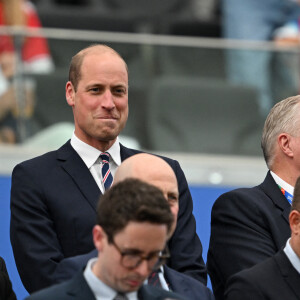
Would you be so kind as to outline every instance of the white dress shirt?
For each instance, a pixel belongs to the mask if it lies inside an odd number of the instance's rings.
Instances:
[[[94,295],[97,300],[112,300],[117,294],[117,292],[113,289],[104,283],[93,273],[92,268],[94,264],[97,260],[97,258],[94,258],[89,260],[83,275]],[[137,291],[133,291],[135,292],[126,293],[128,300],[138,300]]]
[[[89,145],[82,141],[73,133],[71,140],[71,145],[81,158],[84,162],[91,173],[102,193],[103,194],[105,190],[102,181],[102,171],[101,173],[102,165],[102,161],[100,157],[101,151]],[[115,142],[107,151],[110,155],[110,162],[109,162],[111,173],[113,177],[118,167],[121,163],[120,146],[118,137]]]
[[[279,185],[290,194],[293,195],[294,193],[294,187],[289,184],[283,180],[277,175],[274,172],[270,171],[271,174],[273,178],[277,185]]]
[[[287,256],[289,260],[293,266],[297,271],[300,275],[300,259],[297,255],[292,248],[290,244],[290,238],[289,238],[284,249],[284,251]]]

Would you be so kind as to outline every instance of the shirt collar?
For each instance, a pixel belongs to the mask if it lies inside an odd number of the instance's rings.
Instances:
[[[117,294],[117,292],[113,289],[104,283],[93,273],[92,268],[92,267],[96,262],[98,258],[93,258],[88,261],[88,262],[84,272],[84,276],[96,299],[113,299]],[[130,293],[126,293],[126,295],[129,300],[137,300],[137,291],[135,291]]]
[[[99,156],[102,152],[86,143],[79,139],[75,134],[75,132],[74,131],[71,140],[71,145],[78,154],[82,159],[88,168],[89,169],[90,169],[99,157]],[[119,140],[118,136],[115,142],[106,152],[108,152],[115,163],[118,167],[121,163],[120,146],[119,141]]]
[[[276,183],[280,186],[290,194],[293,195],[294,193],[294,187],[289,184],[283,180],[277,175],[274,172],[270,171],[271,174]]]
[[[297,271],[300,275],[300,259],[297,255],[292,248],[290,244],[290,238],[289,238],[284,249],[284,251],[287,256],[289,260],[293,266]]]

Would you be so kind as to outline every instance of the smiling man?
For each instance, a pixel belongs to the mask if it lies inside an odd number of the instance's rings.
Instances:
[[[160,267],[169,256],[166,246],[166,242],[172,228],[173,216],[168,205],[159,189],[136,179],[127,179],[111,188],[99,201],[98,209],[97,224],[93,229],[93,238],[95,246],[98,251],[98,257],[89,261],[84,273],[80,272],[72,279],[63,283],[35,293],[28,300],[75,299],[114,299],[133,300],[140,299],[147,300],[174,299],[184,299],[174,293],[147,285],[142,284],[152,271]]]
[[[66,99],[73,111],[75,130],[70,140],[57,150],[18,164],[13,170],[11,194],[11,219],[10,236],[16,264],[22,281],[29,294],[57,282],[57,271],[66,259],[88,254],[95,249],[91,233],[96,221],[96,208],[98,200],[111,184],[116,171],[122,161],[140,152],[126,147],[119,143],[118,136],[126,123],[128,115],[128,73],[126,64],[119,54],[111,48],[104,45],[94,45],[80,51],[72,58],[69,73],[69,80],[66,85]],[[168,243],[171,255],[168,265],[177,271],[182,272],[206,284],[206,270],[202,256],[202,245],[196,233],[196,227],[191,196],[185,176],[177,161],[163,157],[173,170],[177,180],[179,199],[179,210],[176,229],[171,239]]]

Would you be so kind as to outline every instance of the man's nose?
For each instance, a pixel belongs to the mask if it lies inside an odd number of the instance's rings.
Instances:
[[[103,96],[101,102],[102,107],[106,108],[107,109],[113,109],[115,107],[114,98],[114,97],[110,90],[106,90],[104,94],[101,96]]]
[[[149,268],[147,260],[143,260],[136,268],[136,272],[141,276],[147,278],[149,275],[151,271],[150,269],[149,271]]]

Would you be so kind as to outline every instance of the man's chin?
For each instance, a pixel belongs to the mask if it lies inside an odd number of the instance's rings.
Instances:
[[[119,135],[120,131],[116,130],[109,130],[111,131],[106,130],[104,133],[103,131],[98,135],[96,136],[97,140],[101,141],[102,142],[107,142],[114,141],[117,137]]]
[[[127,292],[132,292],[137,290],[143,285],[144,281],[145,280],[137,279],[126,279],[124,286],[125,284],[126,286]]]

